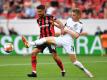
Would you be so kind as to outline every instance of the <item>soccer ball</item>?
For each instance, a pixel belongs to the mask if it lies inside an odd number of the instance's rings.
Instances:
[[[4,51],[8,53],[12,52],[13,48],[13,44],[11,43],[6,43],[4,46]]]

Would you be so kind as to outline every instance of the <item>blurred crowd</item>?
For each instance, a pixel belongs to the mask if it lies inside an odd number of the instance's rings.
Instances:
[[[68,12],[72,11],[73,8],[81,8],[79,9],[83,12],[82,14],[82,18],[85,19],[93,18],[96,19],[107,19],[107,0],[0,0],[0,19],[7,19],[5,18],[12,19],[28,19],[37,18],[36,7],[41,4],[45,5],[46,7],[46,12],[47,14],[51,14],[57,17],[58,18],[66,19],[70,13]]]
[[[8,29],[9,33],[9,35],[19,35],[18,32],[13,28],[15,27],[12,27]],[[6,35],[6,34],[3,27],[1,25],[0,27],[0,35]]]

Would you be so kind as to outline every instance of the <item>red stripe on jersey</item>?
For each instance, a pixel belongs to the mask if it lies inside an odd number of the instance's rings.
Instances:
[[[37,22],[40,28],[40,19],[37,19]],[[40,38],[41,36],[41,29],[40,31]]]
[[[51,30],[52,36],[56,36],[55,35],[54,25],[51,25]]]
[[[50,36],[48,27],[50,26],[46,26],[46,30],[47,36]],[[46,24],[49,24],[49,22],[47,22],[49,19],[46,15]]]
[[[52,36],[56,36],[55,35],[54,25],[52,24],[51,23],[50,28]],[[52,18],[53,18],[53,17],[52,16]]]
[[[40,34],[44,37],[45,37],[44,26],[44,18],[42,18],[42,27],[41,25],[42,30],[42,34]]]
[[[38,23],[40,27],[40,38],[50,36],[55,36],[54,26],[50,21],[52,17],[53,19],[53,16],[49,15],[45,15],[44,17],[40,18],[38,18]]]
[[[38,22],[40,29],[40,38],[43,37],[42,33],[42,29],[41,28],[42,22],[41,21],[43,20],[39,19],[38,18]]]

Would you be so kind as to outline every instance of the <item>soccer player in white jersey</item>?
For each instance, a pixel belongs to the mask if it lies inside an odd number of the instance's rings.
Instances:
[[[78,38],[80,35],[82,31],[82,24],[79,20],[81,16],[81,11],[77,8],[75,9],[73,9],[71,13],[71,17],[67,19],[64,30],[63,31],[63,35],[62,35],[58,37],[45,37],[37,40],[33,42],[29,42],[23,37],[21,37],[25,40],[23,41],[26,47],[38,45],[40,45],[44,43],[46,43],[53,44],[58,46],[62,46],[69,55],[70,57],[70,59],[74,65],[75,65],[80,69],[85,72],[85,75],[86,73],[89,77],[93,77],[93,76],[90,71],[89,71],[84,67],[82,63],[78,61],[76,55],[74,47],[74,38]]]

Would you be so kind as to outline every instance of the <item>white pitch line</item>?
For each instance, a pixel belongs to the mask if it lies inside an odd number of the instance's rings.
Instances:
[[[32,65],[30,63],[28,64],[16,64],[12,63],[14,64],[0,64],[0,67],[13,66],[21,66]],[[107,61],[94,61],[90,62],[86,61],[84,62],[83,60],[83,63],[107,63]],[[38,65],[49,64],[57,64],[55,62],[53,63],[38,63]],[[71,64],[71,62],[62,62],[65,64]]]

